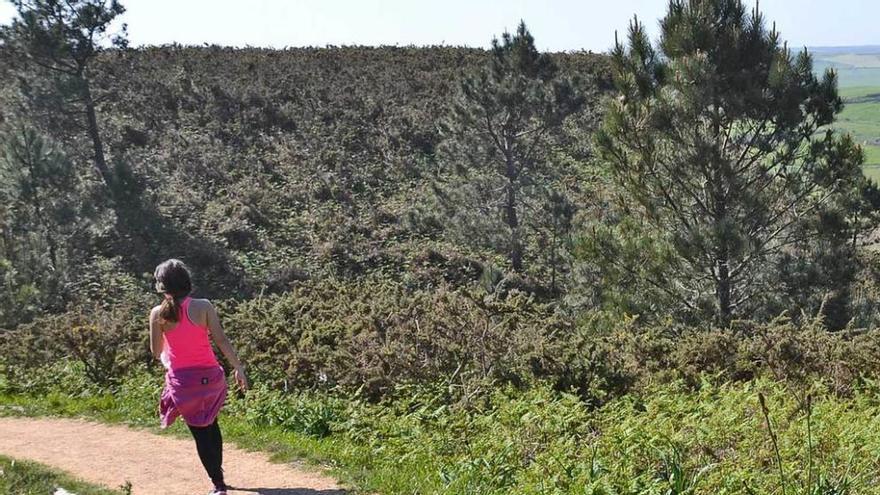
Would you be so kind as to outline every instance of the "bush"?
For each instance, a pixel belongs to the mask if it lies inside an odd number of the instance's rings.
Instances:
[[[527,384],[543,357],[543,343],[566,325],[564,319],[554,314],[552,307],[535,303],[526,295],[517,293],[501,298],[463,290],[440,289],[432,292],[408,292],[396,285],[384,283],[346,283],[323,282],[298,286],[289,293],[225,306],[224,323],[242,355],[254,371],[254,377],[280,389],[345,387],[350,390],[359,389],[369,398],[378,399],[390,391],[393,385],[405,382],[427,383],[439,381],[459,390],[462,395],[474,394],[496,383]]]
[[[746,381],[763,375],[786,383],[796,391],[818,378],[835,393],[849,396],[863,381],[862,377],[880,371],[880,331],[868,330],[825,331],[821,321],[780,318],[768,323],[737,322],[729,329],[683,327],[669,321],[642,325],[638,320],[598,311],[584,313],[576,320],[556,307],[513,289],[506,294],[442,287],[431,291],[409,290],[398,284],[381,281],[341,282],[330,280],[312,280],[296,283],[289,292],[243,301],[218,301],[223,324],[250,371],[252,382],[282,392],[338,389],[376,402],[390,397],[407,384],[443,388],[449,402],[478,402],[498,386],[511,385],[524,390],[537,380],[551,383],[557,391],[572,392],[593,407],[659,381],[680,380],[696,389],[708,373],[721,381]],[[45,317],[0,334],[0,362],[9,387],[37,386],[42,367],[66,359],[77,361],[90,381],[103,386],[114,385],[139,365],[154,363],[149,353],[144,303],[127,303],[108,310],[80,311]]]
[[[94,384],[105,386],[118,383],[140,362],[149,362],[148,339],[143,308],[138,308],[128,305],[121,305],[113,309],[107,310],[96,308],[90,311],[83,310],[39,318],[33,322],[0,333],[0,362],[9,387],[25,390],[25,384],[38,385],[31,376],[41,373],[46,366],[66,360],[73,360],[81,365],[87,378]]]

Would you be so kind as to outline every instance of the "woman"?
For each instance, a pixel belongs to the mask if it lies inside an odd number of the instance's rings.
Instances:
[[[170,259],[157,266],[155,272],[156,290],[165,296],[160,305],[153,308],[150,314],[150,345],[153,356],[161,361],[167,370],[165,383],[160,402],[161,426],[165,428],[172,424],[178,416],[182,416],[195,439],[198,455],[214,486],[211,495],[227,495],[222,466],[222,438],[217,417],[226,397],[227,388],[224,371],[216,359],[208,334],[234,368],[234,377],[241,389],[246,391],[248,383],[244,368],[222,329],[216,310],[208,300],[189,297],[192,287],[190,274],[187,268],[180,260]]]

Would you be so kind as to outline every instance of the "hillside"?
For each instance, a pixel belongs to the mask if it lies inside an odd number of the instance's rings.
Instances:
[[[99,61],[97,86],[104,100],[97,113],[111,160],[129,176],[125,201],[97,250],[113,261],[108,269],[133,276],[127,284],[142,284],[138,277],[169,256],[183,256],[199,274],[208,293],[232,289],[238,296],[282,290],[296,279],[365,275],[381,273],[417,284],[432,284],[443,278],[447,258],[461,258],[459,266],[494,263],[488,254],[447,243],[440,230],[425,227],[424,213],[431,182],[445,167],[438,155],[439,127],[462,76],[485,59],[485,51],[465,48],[352,47],[278,50],[167,46],[108,53]],[[581,78],[590,101],[585,112],[575,118],[580,133],[594,125],[606,59],[592,54],[556,55],[564,71]],[[68,135],[64,149],[76,158],[81,171],[89,172],[90,148],[74,123],[52,114],[43,123],[56,136]],[[1,108],[13,108],[17,95],[7,93]],[[569,186],[575,193],[579,185],[573,179]]]
[[[880,257],[875,240],[880,218],[880,188],[862,173],[862,149],[876,155],[877,86],[853,86],[841,70],[845,112],[834,79],[817,78],[811,69],[874,70],[869,48],[826,52],[814,68],[806,56],[793,57],[765,18],[736,1],[669,2],[659,44],[637,20],[608,55],[543,53],[524,23],[483,50],[449,47],[338,47],[280,50],[169,46],[126,49],[125,32],[97,46],[95,39],[124,9],[118,1],[17,2],[20,19],[0,28],[0,416],[60,415],[141,426],[156,425],[156,401],[167,362],[169,382],[190,373],[220,391],[220,374],[233,370],[221,420],[225,440],[284,460],[305,459],[333,468],[332,475],[356,493],[473,495],[543,494],[879,494],[875,481],[880,360]],[[51,456],[22,441],[0,445],[0,454],[47,462],[76,475],[85,467],[65,460],[119,451],[110,438],[88,430],[61,443],[94,439],[93,447]],[[104,484],[129,477],[152,494],[175,479],[138,476],[150,454],[112,458],[122,469]],[[183,363],[191,335],[207,359],[206,334],[218,346],[217,360]],[[216,446],[206,469],[222,493]],[[252,493],[287,493],[267,480]],[[141,431],[125,448],[156,443]],[[194,437],[220,439],[216,423]],[[190,434],[180,420],[169,434]],[[28,434],[39,440],[46,432],[34,425]]]

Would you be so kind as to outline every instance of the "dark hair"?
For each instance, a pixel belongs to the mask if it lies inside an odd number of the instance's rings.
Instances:
[[[156,290],[166,295],[160,307],[159,316],[161,320],[169,322],[179,322],[180,306],[181,300],[191,293],[192,287],[190,272],[184,263],[177,259],[169,259],[158,265],[155,270],[154,275],[156,282]]]

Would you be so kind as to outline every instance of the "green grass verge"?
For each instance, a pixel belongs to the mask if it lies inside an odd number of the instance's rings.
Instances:
[[[408,462],[399,462],[395,459],[376,459],[374,450],[368,445],[358,444],[343,434],[317,438],[314,434],[297,432],[279,424],[277,419],[266,420],[267,410],[273,408],[275,404],[257,404],[256,415],[245,414],[243,410],[255,401],[244,399],[240,393],[232,393],[229,398],[220,419],[225,441],[244,449],[267,453],[273,462],[292,462],[322,471],[340,481],[352,495],[363,493],[440,493],[436,471],[431,468],[431,459],[414,457]],[[178,421],[168,429],[159,428],[156,407],[162,379],[140,375],[111,393],[85,387],[74,393],[56,390],[38,396],[0,393],[0,416],[18,416],[33,417],[50,416],[84,418],[111,424],[122,424],[162,435],[170,435],[189,440],[191,436],[182,421]],[[83,385],[79,376],[66,381],[75,389]],[[262,401],[259,389],[251,394],[258,403]],[[64,370],[55,376],[64,376],[70,370]],[[0,380],[0,391],[4,386]],[[283,420],[290,423],[289,417]]]
[[[120,490],[112,490],[85,483],[55,469],[34,462],[18,460],[4,456],[0,456],[0,493],[15,495],[52,495],[58,487],[77,495],[122,495],[126,492],[123,486]]]
[[[880,495],[880,486],[874,482],[880,461],[880,393],[871,386],[846,399],[828,394],[819,384],[803,389],[765,380],[734,384],[714,383],[710,376],[696,390],[679,382],[659,383],[643,392],[618,399],[592,410],[575,397],[536,384],[526,391],[500,387],[466,408],[448,402],[442,388],[402,388],[391,403],[369,404],[327,393],[281,393],[257,388],[245,398],[232,396],[221,420],[225,438],[241,446],[271,452],[276,460],[302,459],[331,468],[331,473],[361,492],[385,494],[556,494],[560,495],[639,494],[762,494],[785,493]],[[155,401],[161,381],[145,375],[125,382],[112,395],[75,387],[41,396],[0,395],[0,414],[81,416],[111,422],[155,426]],[[757,399],[759,392],[767,397],[772,437]],[[815,397],[808,417],[802,401],[808,391]],[[182,427],[163,433],[188,435]],[[785,482],[778,469],[781,460]],[[76,384],[76,378],[61,381]]]

